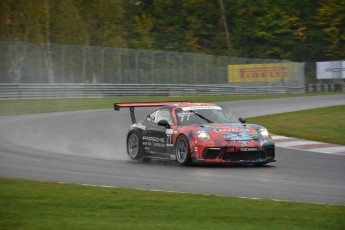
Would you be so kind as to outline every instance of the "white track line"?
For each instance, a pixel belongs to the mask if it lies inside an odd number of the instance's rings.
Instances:
[[[287,200],[273,199],[265,198],[245,197],[239,197],[228,195],[205,194],[199,193],[177,191],[161,190],[157,189],[153,189],[135,188],[130,188],[113,186],[103,185],[82,184],[80,184],[80,185],[84,186],[93,187],[112,188],[117,189],[121,188],[122,189],[129,189],[143,191],[160,192],[169,193],[184,194],[197,195],[212,196],[221,197],[238,198],[242,199],[259,200],[270,200],[278,202],[285,202],[302,203],[306,203],[324,205],[329,205],[342,206],[344,205],[338,204],[332,204],[316,202],[299,201]],[[59,182],[57,183],[64,184],[72,184],[74,183]]]

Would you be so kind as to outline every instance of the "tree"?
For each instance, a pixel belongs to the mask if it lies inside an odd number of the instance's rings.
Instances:
[[[234,46],[240,56],[256,58],[272,58],[287,59],[291,58],[291,53],[290,49],[291,44],[289,40],[290,31],[288,19],[284,18],[282,9],[268,0],[254,1],[241,0],[232,2],[233,7],[230,12],[232,16],[232,30],[231,30]]]
[[[334,60],[341,59],[345,59],[345,2],[341,0],[321,0],[320,5],[317,11],[316,20],[317,18],[317,23],[322,29],[323,34],[327,43],[327,45],[324,50],[327,57]]]
[[[224,30],[223,18],[221,15],[221,11],[218,0],[209,1],[203,0],[196,0],[192,1],[185,1],[182,6],[182,14],[185,19],[185,30],[184,32],[185,36],[184,51],[192,52],[207,53],[211,54],[220,53],[225,50],[225,51],[229,48],[226,33]]]
[[[226,15],[225,11],[224,4],[223,0],[219,0],[220,10],[222,19],[224,26],[224,30],[226,35],[226,39],[229,51],[230,49],[231,51],[231,44],[230,37]]]
[[[122,0],[104,0],[100,1],[96,0],[73,0],[75,5],[79,11],[80,16],[85,26],[87,32],[88,40],[89,45],[111,47],[127,48],[126,36],[127,36],[126,28],[123,27],[124,18],[123,17],[125,12],[123,6],[124,4]]]
[[[185,24],[184,21],[185,20],[181,12],[183,1],[177,0],[153,0],[148,2],[147,0],[145,8],[151,9],[151,14],[154,19],[154,26],[152,30],[154,35],[155,45],[156,49],[165,50],[182,51],[183,49],[182,45],[184,41]],[[152,6],[148,6],[149,3]]]
[[[49,1],[50,11],[50,38],[51,42],[56,43],[68,44],[79,45],[87,45],[88,41],[87,37],[88,37],[84,22],[82,20],[78,11],[78,9],[72,0],[60,0],[58,1]]]
[[[43,1],[38,2],[31,0],[20,0],[16,1],[4,0],[0,2],[0,17],[4,20],[0,24],[0,39],[7,41],[15,41],[7,44],[7,55],[9,58],[9,64],[8,72],[9,78],[11,78],[13,82],[20,83],[22,79],[23,75],[22,69],[30,50],[30,44],[26,42],[39,42],[41,43],[45,41],[45,35],[44,31],[46,18],[45,11],[45,6]]]
[[[324,52],[324,48],[327,44],[325,43],[325,39],[322,32],[320,28],[317,24],[315,18],[316,12],[317,14],[318,2],[316,1],[285,0],[282,0],[276,3],[283,11],[283,15],[285,19],[289,22],[290,34],[286,39],[289,41],[290,45],[284,49],[291,50],[291,56],[290,60],[297,61],[314,61],[321,60],[325,58]]]

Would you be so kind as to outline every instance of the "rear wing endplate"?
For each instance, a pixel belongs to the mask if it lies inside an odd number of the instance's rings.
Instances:
[[[191,103],[191,101],[172,101],[168,102],[142,102],[124,103],[114,103],[114,110],[119,112],[120,108],[129,108],[131,116],[131,119],[133,124],[136,123],[136,120],[134,112],[134,108],[137,107],[157,107],[169,105],[180,104],[187,103]]]

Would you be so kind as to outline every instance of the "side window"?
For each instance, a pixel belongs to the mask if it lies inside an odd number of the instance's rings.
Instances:
[[[159,112],[159,110],[158,110],[154,112],[147,117],[146,120],[149,121],[157,123],[158,121],[157,116]]]
[[[159,111],[157,119],[156,123],[157,122],[161,120],[167,120],[169,124],[172,124],[173,123],[171,114],[170,110],[166,109],[163,109]]]

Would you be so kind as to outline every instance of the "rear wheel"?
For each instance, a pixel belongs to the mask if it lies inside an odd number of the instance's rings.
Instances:
[[[176,159],[179,164],[185,166],[190,165],[191,161],[191,156],[188,139],[184,136],[181,136],[177,138],[175,149]]]
[[[138,133],[132,132],[129,136],[127,142],[127,152],[131,159],[135,160],[140,161],[142,160],[142,156],[141,151],[142,153],[142,147],[141,149],[139,138],[137,134]]]

